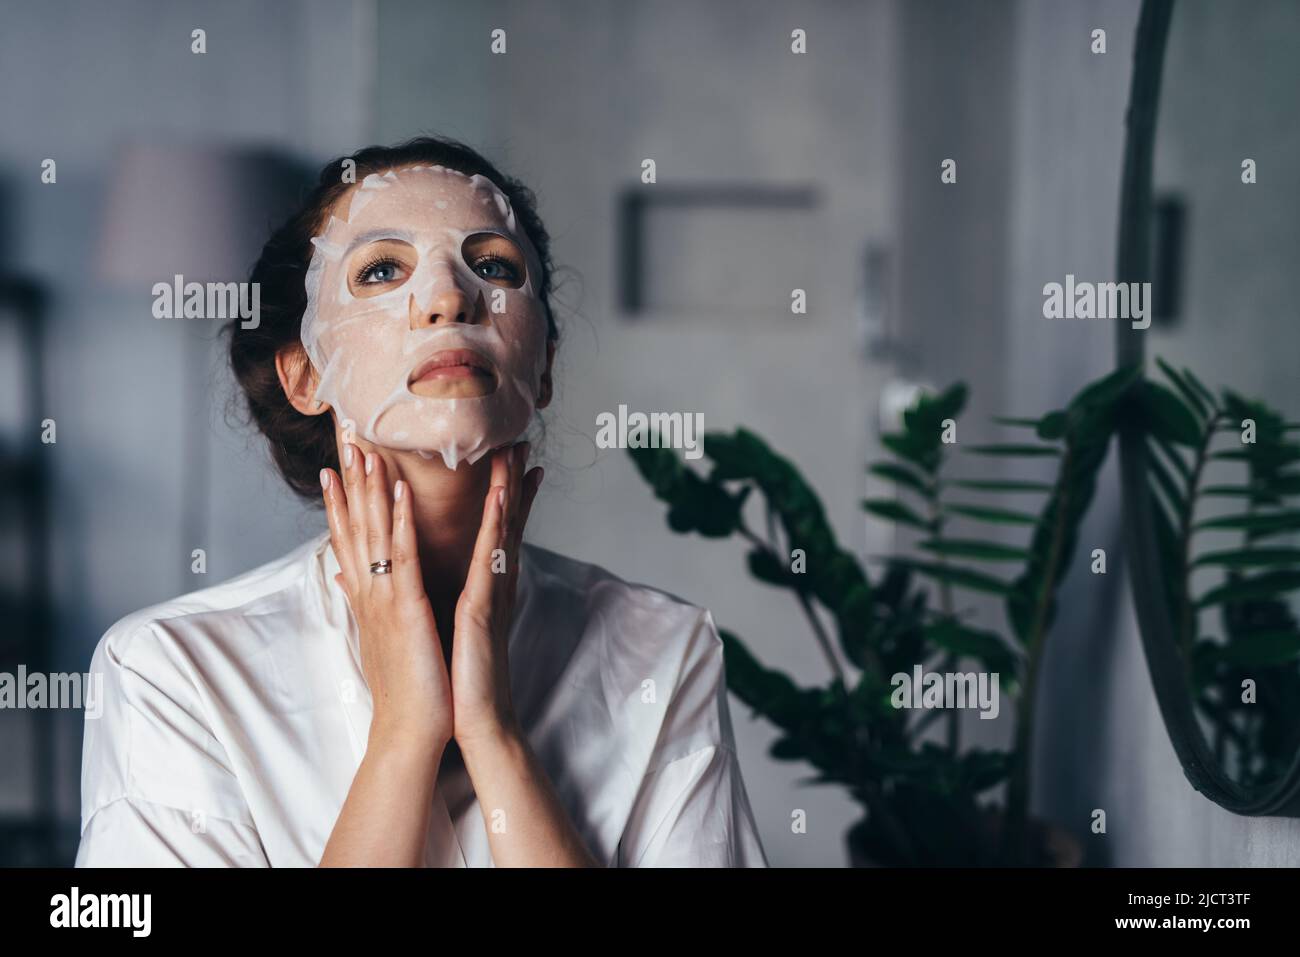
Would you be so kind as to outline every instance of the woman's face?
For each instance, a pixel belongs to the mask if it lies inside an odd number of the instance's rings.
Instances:
[[[315,398],[332,406],[343,428],[381,447],[441,455],[450,469],[520,437],[538,403],[547,366],[547,314],[535,290],[542,273],[537,255],[504,196],[490,180],[437,166],[416,166],[368,176],[339,201],[323,233],[313,239],[314,253],[306,276],[307,307],[302,324],[302,341],[319,377]]]

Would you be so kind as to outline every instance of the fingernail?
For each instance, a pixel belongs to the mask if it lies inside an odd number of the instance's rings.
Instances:
[[[345,467],[350,468],[353,466],[354,456],[353,446],[350,444],[345,444],[344,453],[344,459]]]
[[[328,469],[322,469],[320,472],[320,481],[323,490],[328,490],[330,483],[330,475]]]
[[[395,483],[394,492],[394,497],[395,501],[400,501],[403,497],[405,489],[405,484],[403,480],[399,480]]]
[[[499,508],[504,508],[506,493],[506,489],[503,487],[499,488],[497,499]]]
[[[374,453],[367,453],[365,456],[365,474],[369,475],[373,471],[374,463]]]

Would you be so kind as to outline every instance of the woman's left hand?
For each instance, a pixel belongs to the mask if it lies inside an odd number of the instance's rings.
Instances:
[[[465,585],[456,607],[450,677],[452,689],[454,736],[462,752],[518,731],[511,698],[507,644],[513,617],[522,534],[543,475],[540,466],[524,474],[530,444],[521,443],[493,452],[491,478],[481,523]]]

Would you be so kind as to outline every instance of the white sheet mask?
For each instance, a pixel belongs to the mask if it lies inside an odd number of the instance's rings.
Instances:
[[[315,398],[332,405],[344,429],[382,447],[441,456],[450,469],[463,460],[472,464],[491,450],[516,440],[526,430],[537,402],[546,365],[547,322],[545,308],[535,290],[542,273],[536,251],[514,215],[507,197],[489,179],[437,166],[416,166],[366,176],[351,192],[346,221],[332,215],[323,234],[313,238],[314,251],[306,276],[307,306],[301,326],[301,340],[320,378]],[[414,394],[407,383],[417,368],[434,354],[449,349],[470,349],[491,362],[497,379],[494,392],[480,397],[440,398]],[[366,260],[356,252],[384,239],[400,240],[414,248],[415,266],[405,280],[374,296],[353,296],[349,275]],[[521,286],[513,288],[480,276],[465,260],[465,240],[485,232],[508,237],[523,254],[527,273]],[[428,323],[436,295],[458,287],[469,302],[468,321]]]

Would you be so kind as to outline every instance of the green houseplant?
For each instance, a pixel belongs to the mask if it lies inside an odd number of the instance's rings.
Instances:
[[[761,583],[787,591],[802,609],[831,676],[823,686],[807,688],[760,662],[739,636],[722,628],[730,690],[781,732],[770,751],[778,760],[805,761],[817,771],[813,782],[843,785],[865,812],[847,835],[851,860],[886,865],[1040,865],[1070,862],[1079,855],[1061,830],[1030,818],[1031,750],[1039,669],[1057,611],[1057,592],[1075,556],[1078,532],[1120,417],[1139,424],[1155,446],[1205,451],[1209,435],[1230,416],[1249,410],[1269,422],[1268,440],[1248,457],[1257,506],[1279,494],[1278,466],[1289,461],[1276,414],[1231,395],[1189,394],[1191,375],[1163,366],[1171,386],[1144,379],[1136,368],[1124,368],[1084,387],[1066,407],[1037,418],[998,420],[1026,436],[1016,443],[967,446],[953,439],[968,393],[962,384],[922,398],[904,414],[901,431],[881,437],[889,459],[869,465],[869,472],[897,486],[898,497],[866,499],[862,507],[921,536],[911,553],[887,557],[874,575],[838,543],[816,494],[793,465],[750,430],[705,435],[706,472],[689,468],[672,450],[648,447],[629,449],[637,469],[668,508],[667,523],[677,533],[736,539],[746,547],[748,571]],[[954,710],[907,710],[895,706],[895,678],[919,664],[949,672],[969,662],[996,675],[1016,702],[1015,731],[1009,750],[961,747]],[[1219,596],[1231,623],[1224,642],[1189,642],[1189,674],[1198,681],[1202,707],[1227,707],[1213,689],[1234,678],[1261,619],[1292,637],[1269,637],[1280,672],[1299,682],[1300,635],[1277,601],[1276,590],[1291,580],[1270,579]],[[1189,551],[1197,467],[1190,463],[1171,476],[1151,473],[1160,495],[1183,494],[1172,501],[1169,601],[1186,604],[1186,579],[1201,561]],[[957,462],[981,459],[1050,462],[1050,482],[969,475]],[[975,622],[962,608],[964,593],[993,596],[1002,611],[993,627]],[[993,526],[1022,539],[953,533],[953,527]],[[1250,732],[1231,727],[1225,734],[1267,736],[1268,722]],[[989,502],[988,495],[1012,496],[1019,508]]]
[[[1164,593],[1190,692],[1215,759],[1228,777],[1245,791],[1257,791],[1276,783],[1300,749],[1300,724],[1292,716],[1300,699],[1300,625],[1286,596],[1300,587],[1300,551],[1293,543],[1300,526],[1300,444],[1289,438],[1300,426],[1286,423],[1278,411],[1224,388],[1216,396],[1189,370],[1178,370],[1156,359],[1172,390],[1165,400],[1167,428],[1160,435],[1148,431],[1148,481],[1157,541],[1166,575]]]

